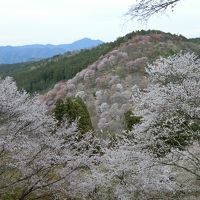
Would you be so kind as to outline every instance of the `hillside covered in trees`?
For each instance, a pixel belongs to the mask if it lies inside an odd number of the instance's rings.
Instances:
[[[13,77],[16,81],[19,88],[22,88],[31,93],[36,92],[46,91],[52,87],[56,82],[63,80],[67,80],[72,78],[79,72],[86,67],[94,62],[102,56],[114,49],[119,47],[124,43],[129,41],[133,37],[139,35],[147,35],[152,33],[156,33],[158,34],[163,32],[157,31],[149,30],[151,31],[138,31],[130,33],[123,37],[118,38],[116,41],[108,43],[103,44],[94,48],[85,50],[81,50],[80,52],[69,53],[48,59],[35,62],[31,62],[19,64],[9,65],[0,65],[0,73],[1,77],[9,76]],[[170,37],[172,37],[178,41],[186,42],[186,43],[191,41],[182,36],[176,36],[169,33]],[[159,51],[153,53],[157,56],[159,56]]]
[[[23,91],[19,91],[13,79],[9,77],[0,80],[0,131],[0,200],[60,200],[75,199],[144,200],[150,199],[173,200],[198,200],[200,195],[199,183],[200,177],[200,164],[199,160],[200,148],[200,129],[199,125],[200,107],[200,84],[199,80],[200,68],[200,59],[193,53],[180,53],[164,58],[157,59],[142,72],[146,77],[145,83],[137,68],[143,68],[145,59],[138,58],[127,65],[129,73],[136,73],[131,79],[138,77],[132,84],[131,91],[123,83],[130,83],[121,76],[121,84],[118,77],[113,78],[106,69],[111,65],[110,61],[121,69],[122,60],[128,60],[128,53],[123,52],[128,46],[124,45],[106,54],[101,63],[96,62],[83,71],[66,83],[56,85],[53,91],[49,92],[46,101],[41,101],[41,96],[29,94]],[[93,130],[87,109],[85,105],[91,97],[88,93],[92,91],[88,84],[89,79],[93,85],[98,84],[97,90],[93,95],[95,100],[94,104],[101,115],[101,125],[111,125],[116,128],[116,124],[107,123],[109,114],[113,120],[119,120],[121,110],[120,105],[130,105],[130,109],[125,114],[127,128],[119,132],[115,130]],[[138,36],[132,39],[131,45],[146,44],[147,40],[156,42],[152,38],[161,41],[164,35],[153,34],[149,36]],[[57,101],[55,109],[50,112],[47,104],[53,103],[55,99],[47,99],[51,97],[58,97],[59,91],[64,95],[62,100]],[[107,75],[103,81],[99,80],[95,83],[95,69],[99,74],[103,73]],[[74,97],[74,81],[77,81],[78,90],[82,81],[83,87]],[[112,66],[110,70],[114,73],[116,69]],[[113,100],[118,102],[109,107]],[[110,85],[113,90],[108,94]],[[132,92],[132,97],[128,99],[130,92]],[[167,45],[171,44],[169,39]]]
[[[92,127],[96,130],[111,133],[121,132],[124,130],[130,130],[135,123],[139,122],[139,119],[134,117],[131,111],[133,107],[132,102],[132,97],[134,93],[134,89],[135,85],[139,86],[141,89],[145,89],[149,82],[149,78],[145,70],[149,65],[161,56],[166,57],[181,52],[196,52],[197,55],[200,55],[200,46],[198,43],[194,43],[184,37],[156,31],[149,31],[145,32],[133,33],[118,40],[117,46],[107,53],[98,58],[97,60],[75,75],[74,77],[67,81],[62,81],[56,84],[53,89],[47,92],[43,97],[44,101],[50,106],[54,107],[54,105],[59,99],[78,98],[82,98],[85,102],[89,111],[92,123]]]
[[[57,56],[45,60],[14,65],[0,65],[0,125],[0,200],[200,200],[200,47],[199,38],[189,39],[179,35],[150,30],[133,32],[110,43],[106,43],[94,48]],[[129,8],[128,14],[131,20],[137,19],[146,23],[152,15],[174,10],[182,0],[139,0]],[[184,30],[193,31],[196,35],[199,29],[193,29],[185,25]],[[199,15],[192,10],[196,17],[188,21],[199,25],[195,21]],[[84,6],[90,6],[92,2],[83,2]],[[188,15],[180,17],[186,23]],[[71,9],[72,12],[77,11],[77,6],[75,1],[75,10]],[[184,11],[188,12],[190,6],[186,6]],[[70,11],[61,4],[65,12]],[[54,17],[57,9],[53,7],[54,13]],[[94,17],[95,9],[90,16]],[[97,11],[101,10],[97,3]],[[45,9],[50,5],[45,3]],[[95,27],[90,24],[92,31]],[[171,22],[166,27],[172,26]],[[70,22],[74,22],[70,16]],[[118,6],[124,5],[125,1]]]

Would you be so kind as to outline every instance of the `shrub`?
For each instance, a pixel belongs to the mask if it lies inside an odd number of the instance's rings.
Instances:
[[[126,130],[131,131],[134,125],[139,123],[140,121],[140,117],[136,116],[134,116],[133,112],[130,110],[128,110],[128,111],[124,113],[125,124],[126,126]]]
[[[90,115],[87,109],[87,107],[83,100],[79,97],[75,98],[70,97],[64,100],[58,100],[55,107],[54,112],[55,117],[58,121],[58,125],[59,124],[64,120],[65,116],[70,124],[76,120],[77,120],[77,125],[79,130],[81,134],[83,134],[93,129],[91,120]]]

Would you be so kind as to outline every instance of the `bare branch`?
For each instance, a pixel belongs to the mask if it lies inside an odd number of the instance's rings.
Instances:
[[[137,4],[132,6],[126,14],[132,20],[136,19],[139,21],[148,21],[148,20],[151,16],[156,14],[165,12],[169,7],[173,12],[173,10],[174,8],[179,1],[182,1],[180,0],[140,0]]]

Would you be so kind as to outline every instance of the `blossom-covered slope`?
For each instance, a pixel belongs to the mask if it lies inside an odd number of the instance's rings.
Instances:
[[[148,83],[148,78],[145,73],[145,67],[147,67],[148,63],[151,63],[161,56],[167,57],[168,56],[181,51],[193,51],[199,54],[200,45],[191,42],[181,37],[169,34],[153,32],[147,35],[138,35],[133,37],[126,42],[121,44],[120,46],[105,55],[100,57],[97,61],[80,72],[72,79],[66,82],[62,81],[56,84],[52,90],[50,90],[46,95],[42,96],[49,106],[53,106],[58,99],[69,97],[81,97],[86,103],[91,116],[92,122],[95,129],[112,132],[113,131],[119,131],[119,132],[125,128],[124,119],[124,113],[126,112],[134,106],[131,101],[134,84],[137,85],[141,88],[145,88]]]

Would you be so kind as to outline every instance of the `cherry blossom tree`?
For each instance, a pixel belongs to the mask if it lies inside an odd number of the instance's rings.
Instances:
[[[96,158],[99,151],[96,150],[97,140],[94,145],[93,136],[89,133],[85,135],[80,139],[80,133],[77,131],[75,123],[70,126],[64,123],[61,127],[57,127],[57,122],[48,112],[46,105],[40,101],[39,97],[37,96],[32,97],[25,92],[18,91],[15,82],[13,82],[11,78],[7,78],[4,80],[0,80],[0,165],[0,199],[8,199],[6,198],[23,200],[26,199],[44,199],[50,196],[56,199],[64,199],[69,194],[67,181],[74,172],[84,167],[90,168]]]
[[[102,135],[98,132],[81,134],[77,131],[75,122],[70,126],[64,122],[59,128],[57,122],[48,111],[46,105],[42,103],[37,95],[33,97],[18,89],[10,77],[0,81],[0,199],[19,199],[23,200],[30,199],[67,199],[71,198],[86,199],[145,199],[149,198],[174,199],[190,192],[199,193],[198,180],[200,176],[199,126],[200,106],[200,60],[192,53],[180,54],[167,58],[161,58],[147,68],[147,74],[150,82],[146,89],[133,88],[134,115],[140,117],[141,122],[133,127],[133,131],[117,135]],[[99,99],[103,95],[99,92]]]
[[[133,132],[135,139],[142,149],[146,149],[157,158],[157,162],[164,165],[173,166],[178,173],[182,170],[184,171],[184,176],[188,172],[190,174],[189,179],[185,182],[187,191],[197,190],[191,182],[200,178],[199,146],[200,142],[199,138],[200,136],[200,59],[192,53],[179,53],[179,54],[166,58],[162,58],[158,60],[152,65],[148,66],[147,71],[149,76],[150,84],[146,89],[142,90],[135,87],[135,94],[133,100],[135,104],[135,115],[142,117],[141,123],[134,126]]]

